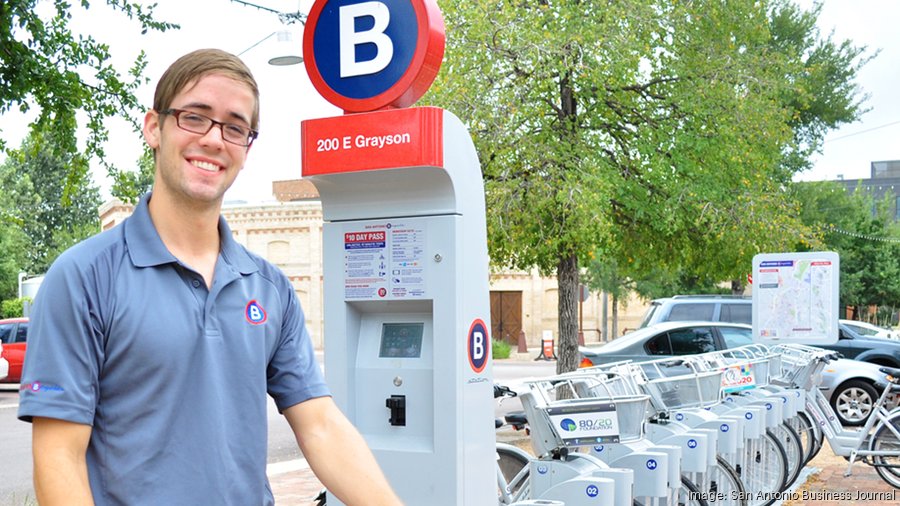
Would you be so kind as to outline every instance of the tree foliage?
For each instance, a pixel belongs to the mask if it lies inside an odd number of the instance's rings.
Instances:
[[[772,19],[786,4],[741,0],[729,2],[642,0],[596,2],[539,0],[535,2],[488,0],[477,2],[442,2],[449,35],[446,63],[427,99],[456,113],[468,124],[481,158],[487,199],[490,255],[496,264],[556,273],[559,283],[559,371],[577,366],[575,294],[580,267],[597,251],[599,261],[615,261],[620,274],[630,278],[650,270],[725,279],[747,271],[754,253],[781,250],[796,236],[807,234],[784,190],[792,175],[783,162],[796,145],[797,111],[786,99],[796,95],[794,76],[804,75],[804,51],[779,51]],[[790,48],[800,49],[817,39],[807,38]]]
[[[77,242],[99,231],[98,208],[101,202],[99,189],[88,180],[72,180],[72,175],[68,170],[76,156],[69,153],[55,139],[33,132],[20,149],[11,152],[7,159],[0,167],[0,211],[6,218],[9,225],[27,238],[27,246],[24,250],[24,262],[19,265],[19,269],[32,274],[45,272],[57,255]],[[67,195],[66,188],[73,190]]]
[[[108,134],[104,119],[117,116],[129,121],[137,132],[140,105],[134,93],[139,86],[147,81],[142,74],[147,63],[142,51],[124,77],[110,63],[110,47],[91,36],[72,33],[69,25],[72,7],[64,0],[40,3],[36,0],[4,0],[0,5],[0,115],[16,107],[23,112],[37,106],[38,116],[29,128],[35,133],[52,134],[59,144],[58,149],[68,153],[82,153],[69,160],[67,196],[72,193],[76,184],[86,178],[91,160],[99,161],[114,177],[122,178],[124,173],[106,163],[104,149]],[[128,0],[105,0],[108,5],[139,24],[143,33],[152,30],[165,31],[178,25],[153,20],[154,4],[147,6]],[[88,135],[83,149],[78,149],[76,132],[82,127],[87,127]],[[89,1],[81,0],[80,5],[87,10]],[[6,147],[0,136],[0,149]]]
[[[892,218],[890,214],[893,198],[889,194],[884,201],[876,202],[871,195],[863,191],[849,192],[836,182],[808,182],[798,184],[792,189],[798,201],[802,203],[801,219],[815,232],[815,240],[811,243],[797,243],[795,251],[825,250],[838,252],[840,259],[840,294],[842,306],[861,308],[872,305],[879,306],[900,306],[900,226]]]

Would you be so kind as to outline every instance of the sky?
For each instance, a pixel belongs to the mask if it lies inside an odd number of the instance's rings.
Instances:
[[[833,30],[835,40],[853,40],[855,45],[868,46],[870,55],[880,48],[880,53],[863,67],[857,81],[868,96],[864,106],[869,109],[860,120],[826,134],[822,153],[813,157],[814,168],[799,175],[797,180],[850,179],[867,178],[871,176],[871,161],[900,160],[900,56],[900,0],[826,0],[818,22],[822,34],[826,35]],[[796,3],[805,8],[812,5],[812,0],[803,0]]]
[[[103,2],[93,2],[86,12],[75,6],[72,27],[76,33],[89,34],[109,45],[116,66],[124,72],[142,48],[147,54],[149,64],[146,73],[152,83],[139,90],[138,99],[148,107],[152,104],[153,86],[167,66],[184,53],[201,47],[217,47],[242,56],[253,72],[260,86],[261,120],[260,135],[252,148],[244,169],[225,199],[261,202],[272,200],[272,180],[300,178],[300,124],[301,120],[342,114],[340,110],[325,101],[310,84],[303,65],[276,67],[266,64],[269,58],[282,51],[276,37],[267,37],[277,31],[292,31],[294,49],[301,51],[302,25],[282,25],[277,15],[227,0],[157,0],[156,19],[181,24],[181,29],[141,35],[137,23],[129,25],[122,14],[114,12]],[[833,30],[836,40],[848,39],[882,52],[862,69],[858,80],[863,92],[870,96],[865,104],[870,110],[858,121],[826,134],[823,152],[813,158],[814,168],[798,175],[797,180],[852,179],[869,177],[871,161],[900,160],[900,99],[896,90],[900,83],[900,37],[896,31],[900,21],[900,0],[826,0],[818,25],[824,36]],[[122,168],[133,167],[141,151],[142,140],[121,119],[109,122],[112,132],[106,150],[111,162]],[[0,117],[0,135],[12,146],[18,146],[24,136],[28,118],[16,113],[6,113]],[[259,0],[252,2],[284,12],[308,11],[313,0]],[[106,197],[111,183],[99,169],[93,174]],[[813,0],[798,0],[801,6],[810,7]],[[39,0],[38,8],[46,8],[50,0]]]

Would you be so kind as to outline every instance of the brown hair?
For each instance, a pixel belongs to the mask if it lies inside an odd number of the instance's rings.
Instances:
[[[200,49],[182,56],[171,65],[160,78],[155,91],[153,107],[157,112],[163,111],[170,108],[173,98],[190,83],[212,74],[221,74],[249,86],[255,98],[255,103],[250,125],[252,129],[258,130],[259,122],[259,91],[258,86],[248,67],[236,56],[218,49]]]

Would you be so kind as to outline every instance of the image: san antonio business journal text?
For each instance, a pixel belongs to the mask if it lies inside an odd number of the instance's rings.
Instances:
[[[864,490],[844,491],[814,490],[806,490],[783,492],[749,492],[733,491],[729,494],[722,492],[689,492],[690,498],[696,500],[701,499],[705,500],[710,504],[727,500],[767,501],[772,500],[811,501],[878,501],[884,503],[892,503],[896,504],[900,497],[897,489],[886,491],[868,491]]]

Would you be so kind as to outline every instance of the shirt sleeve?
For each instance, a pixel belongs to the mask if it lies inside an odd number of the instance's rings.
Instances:
[[[20,389],[20,400],[18,416],[21,420],[30,422],[34,416],[54,418],[92,426],[98,395],[99,373],[103,358],[103,335],[95,283],[91,282],[90,268],[81,269],[68,251],[58,258],[46,275],[36,300],[30,322],[26,353]]]
[[[285,286],[281,289],[286,297],[286,302],[283,306],[284,313],[280,339],[276,350],[267,367],[268,391],[273,398],[277,407],[281,412],[294,405],[313,398],[331,395],[315,356],[310,336],[306,327],[304,313],[289,281],[284,277]]]

